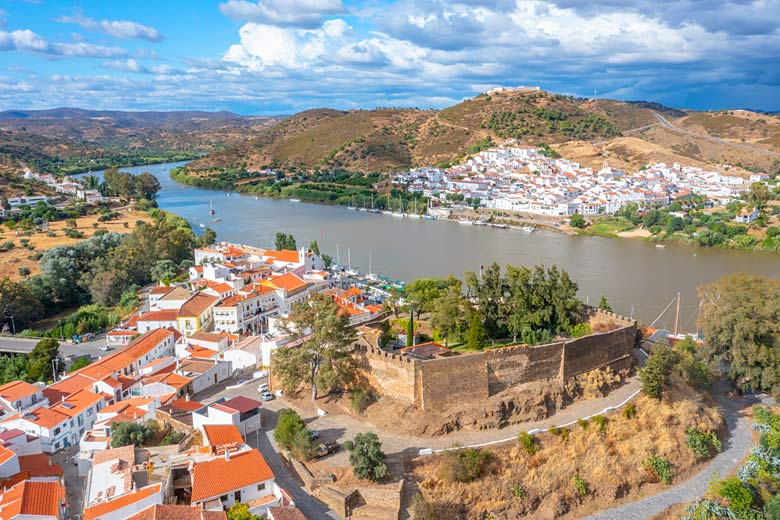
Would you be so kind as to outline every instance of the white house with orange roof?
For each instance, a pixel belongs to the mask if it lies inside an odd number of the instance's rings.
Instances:
[[[47,405],[48,401],[44,396],[41,388],[35,385],[22,381],[13,381],[0,386],[0,417],[9,413],[17,412],[29,408]]]
[[[43,453],[41,441],[37,436],[31,435],[18,429],[12,428],[0,432],[0,445],[11,450],[20,456],[34,455]]]
[[[96,452],[93,457],[92,464],[86,484],[84,516],[84,520],[124,520],[141,511],[163,503],[169,484],[168,480],[149,482],[153,473],[147,470],[142,461],[137,460],[134,445],[122,447]]]
[[[192,423],[194,428],[201,429],[208,424],[231,424],[237,427],[243,436],[261,429],[261,411],[262,403],[253,399],[243,396],[238,396],[228,400],[221,398],[207,407],[194,411],[192,415]]]
[[[67,506],[65,488],[59,481],[43,481],[25,480],[9,488],[2,490],[0,497],[0,517],[4,520],[62,520],[66,518]]]
[[[207,510],[223,510],[229,508],[238,502],[249,505],[250,511],[257,515],[264,515],[268,508],[277,505],[281,502],[281,490],[276,484],[273,472],[259,451],[252,449],[234,452],[225,449],[224,455],[205,462],[196,463],[192,469],[192,484],[191,501],[193,505],[201,505]]]
[[[176,328],[178,325],[178,315],[179,309],[163,309],[161,310],[152,311],[139,315],[136,321],[137,333],[141,334],[160,328]]]
[[[213,309],[219,300],[217,296],[201,293],[196,293],[183,303],[179,309],[177,317],[178,324],[177,328],[184,336],[188,336],[202,330],[209,330],[214,321]]]
[[[202,359],[190,358],[188,359],[180,360],[174,372],[191,380],[190,387],[193,393],[196,394],[229,378],[231,373],[231,362],[215,358],[209,359]]]

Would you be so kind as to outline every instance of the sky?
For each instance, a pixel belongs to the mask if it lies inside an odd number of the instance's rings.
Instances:
[[[288,114],[313,107],[354,108],[395,107],[443,108],[496,86],[537,85],[548,91],[576,96],[655,101],[672,106],[699,109],[744,108],[780,111],[780,0],[494,0],[449,2],[437,0],[138,0],[128,1],[0,0],[0,110],[49,108],[67,106],[95,109],[146,110],[228,110],[247,115]]]

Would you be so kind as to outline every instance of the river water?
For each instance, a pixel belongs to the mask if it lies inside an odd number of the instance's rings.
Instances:
[[[169,179],[168,170],[183,163],[123,168],[135,174],[146,171],[157,175],[163,188],[157,198],[160,207],[190,220],[195,228],[202,222],[215,229],[220,240],[272,248],[276,231],[292,233],[300,245],[317,239],[321,250],[336,258],[337,244],[341,263],[346,265],[350,254],[353,267],[358,266],[364,273],[371,269],[394,279],[409,280],[421,277],[454,275],[461,277],[465,270],[478,271],[480,266],[494,262],[516,265],[559,264],[579,283],[581,297],[595,303],[604,294],[617,312],[637,317],[646,323],[652,322],[680,291],[681,295],[680,329],[689,332],[694,332],[698,305],[696,288],[726,275],[741,272],[780,277],[780,255],[704,248],[671,244],[662,249],[639,239],[613,239],[567,235],[545,231],[533,233],[459,224],[454,222],[397,218],[386,215],[349,211],[345,207],[302,203],[214,191],[180,185]],[[673,305],[656,324],[672,328],[674,320]],[[219,223],[210,223],[209,203],[223,220]]]

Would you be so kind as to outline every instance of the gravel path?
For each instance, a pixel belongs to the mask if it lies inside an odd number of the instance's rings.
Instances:
[[[752,445],[752,432],[749,419],[745,417],[743,412],[756,401],[748,398],[736,399],[724,396],[718,400],[722,406],[730,437],[724,441],[723,451],[711,460],[705,469],[690,479],[658,494],[594,514],[583,518],[583,520],[643,520],[651,517],[678,503],[692,503],[703,497],[707,492],[711,480],[727,476],[746,458]]]

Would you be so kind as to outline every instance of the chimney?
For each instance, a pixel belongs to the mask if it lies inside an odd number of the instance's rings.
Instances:
[[[225,457],[225,461],[230,461],[230,453],[229,449],[225,449],[225,453],[224,451]]]
[[[185,395],[185,401],[188,402],[190,401],[190,395],[188,391]]]

